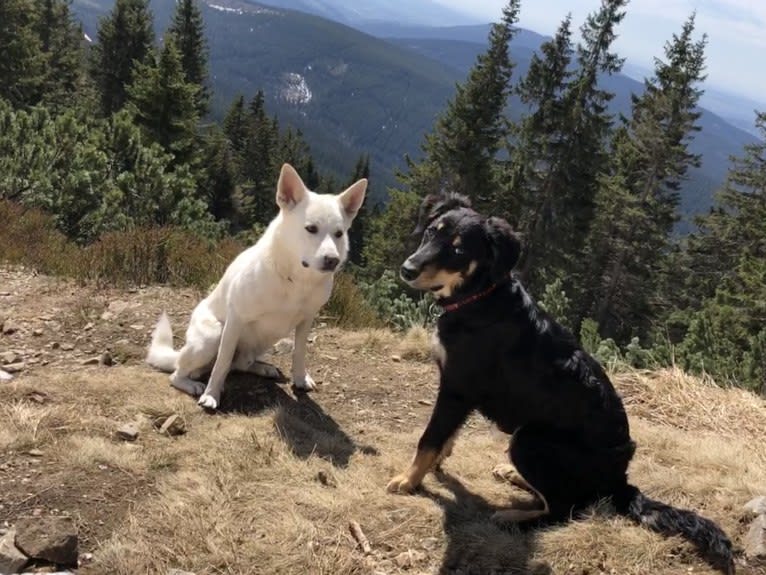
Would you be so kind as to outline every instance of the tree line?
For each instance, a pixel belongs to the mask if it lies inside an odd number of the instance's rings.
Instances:
[[[352,273],[363,286],[385,285],[398,306],[410,296],[402,285],[387,285],[411,245],[409,235],[416,206],[424,195],[448,189],[469,195],[477,209],[507,218],[522,235],[524,247],[517,272],[528,288],[573,331],[607,343],[640,362],[677,363],[756,390],[766,386],[766,143],[750,145],[731,164],[729,178],[710,213],[699,216],[696,231],[685,238],[674,235],[681,185],[690,169],[702,160],[687,148],[699,128],[699,101],[705,76],[706,35],[696,34],[694,13],[667,42],[640,94],[633,94],[630,116],[614,117],[607,109],[612,96],[601,80],[620,71],[624,60],[612,49],[628,0],[605,0],[582,24],[575,42],[571,16],[564,17],[553,38],[541,45],[524,77],[517,78],[509,43],[517,32],[520,0],[510,0],[490,33],[489,44],[426,135],[419,156],[409,158],[384,206],[368,203],[352,229]],[[214,240],[228,234],[252,241],[274,215],[273,188],[282,162],[294,164],[311,189],[334,193],[346,182],[320,172],[302,135],[268,113],[264,92],[235,98],[220,125],[207,121],[210,97],[204,24],[197,0],[179,0],[171,26],[156,39],[148,0],[119,0],[101,22],[95,43],[88,43],[66,0],[4,0],[0,12],[0,198],[51,212],[60,231],[83,245],[111,231],[152,226],[177,226]],[[370,175],[369,158],[362,154],[347,182]],[[508,110],[511,95],[517,95],[523,107],[520,121],[512,122]],[[756,125],[766,140],[766,113],[756,113]]]

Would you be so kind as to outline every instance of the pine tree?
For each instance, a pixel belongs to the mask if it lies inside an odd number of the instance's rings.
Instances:
[[[603,334],[624,340],[633,335],[646,334],[651,318],[659,312],[655,301],[663,254],[667,249],[679,202],[678,189],[689,167],[698,164],[699,158],[688,151],[689,140],[698,129],[695,122],[698,118],[697,103],[702,92],[697,86],[703,79],[706,36],[695,42],[692,38],[695,20],[692,15],[683,26],[682,33],[665,45],[666,62],[656,59],[654,76],[646,82],[644,94],[633,97],[632,118],[624,120],[613,141],[611,169],[601,173],[600,188],[596,199],[597,211],[588,241],[588,270],[596,279],[590,290],[590,309]]]
[[[508,134],[508,125],[504,114],[510,92],[509,83],[514,65],[509,55],[509,44],[516,32],[515,24],[519,13],[519,0],[509,0],[503,11],[503,18],[491,28],[488,51],[479,55],[465,82],[457,86],[455,95],[437,120],[432,133],[425,136],[422,146],[423,157],[418,163],[407,157],[407,172],[396,174],[404,190],[389,190],[390,199],[385,209],[370,224],[370,235],[362,252],[368,267],[369,277],[377,277],[386,269],[398,267],[411,244],[409,238],[420,197],[448,190],[459,192],[469,196],[478,209],[487,210],[497,205],[499,168],[497,156]]]
[[[497,193],[496,157],[507,135],[507,124],[504,113],[510,91],[509,83],[514,66],[509,53],[509,43],[516,32],[515,24],[519,14],[519,0],[510,0],[503,10],[502,20],[491,28],[488,51],[479,55],[465,82],[457,86],[455,96],[450,100],[444,113],[438,118],[432,134],[427,135],[423,145],[425,157],[420,163],[409,162],[409,174],[403,177],[403,184],[420,195],[436,192],[445,187],[472,197],[478,209],[490,208]]]
[[[203,176],[200,188],[207,196],[208,210],[217,221],[228,222],[231,228],[236,229],[238,225],[236,202],[235,202],[238,180],[238,165],[232,143],[220,129],[214,129],[211,133],[207,134],[202,151]]]
[[[523,216],[519,226],[525,239],[518,270],[533,292],[541,293],[545,284],[557,278],[566,278],[565,290],[569,293],[578,290],[572,280],[592,216],[598,173],[603,169],[606,159],[606,141],[613,120],[606,106],[614,95],[598,86],[599,75],[618,73],[623,61],[610,51],[616,28],[624,17],[626,0],[602,0],[600,9],[589,16],[581,28],[582,42],[578,44],[576,52],[577,69],[570,77],[562,66],[570,57],[568,25],[564,22],[546,56],[541,78],[533,78],[522,90],[540,100],[535,91],[539,85],[551,84],[554,96],[545,100],[555,106],[554,110],[560,123],[560,134],[553,134],[552,144],[540,150],[521,150],[520,159],[534,166],[533,194],[521,209]]]
[[[98,33],[98,41],[92,50],[91,73],[99,93],[102,114],[106,117],[123,108],[127,100],[127,89],[133,80],[133,75],[136,65],[144,63],[150,55],[154,41],[154,34],[152,26],[152,17],[148,7],[148,0],[117,0],[110,14],[101,21]]]
[[[245,109],[245,101],[244,96],[240,95],[234,101],[230,107],[223,121],[223,130],[232,145],[233,149],[239,157],[244,153],[248,135],[247,116]]]
[[[571,20],[568,15],[560,25],[553,39],[543,44],[540,49],[542,55],[533,54],[527,74],[518,84],[517,91],[522,102],[531,112],[525,115],[516,129],[508,154],[512,159],[508,164],[503,193],[493,212],[512,221],[517,221],[528,235],[537,227],[553,219],[553,204],[559,191],[552,188],[552,177],[556,166],[567,152],[568,124],[570,112],[566,99],[570,80],[574,73],[570,68],[573,52],[570,26]],[[545,270],[538,270],[537,277],[545,278]],[[525,242],[534,241],[526,238]]]
[[[0,5],[0,98],[4,98],[16,107],[35,105],[41,100],[45,69],[45,59],[35,27],[37,16],[37,10],[33,0],[1,0]]]
[[[175,164],[190,162],[193,157],[196,141],[196,127],[198,119],[195,101],[197,86],[186,81],[181,65],[180,56],[171,35],[165,39],[164,46],[156,62],[149,61],[137,66],[134,82],[128,87],[129,106],[135,118],[135,122],[141,127],[150,140],[157,143],[167,152],[173,155]]]
[[[718,205],[706,216],[700,219],[700,230],[690,241],[689,266],[687,272],[706,279],[702,289],[713,291],[691,315],[686,336],[679,348],[680,361],[685,368],[710,373],[721,382],[730,382],[750,388],[766,396],[766,224],[766,113],[756,113],[756,126],[762,136],[760,141],[746,146],[743,157],[733,159],[727,183],[717,197]]]
[[[371,191],[368,185],[365,202],[356,217],[349,231],[349,260],[354,264],[358,266],[364,266],[364,251],[365,241],[369,232],[370,222],[372,214],[374,210],[374,204],[372,200]],[[369,155],[362,155],[358,159],[351,177],[343,187],[344,189],[360,179],[365,178],[369,180],[370,174],[370,164]]]
[[[42,98],[44,103],[57,109],[69,107],[81,100],[84,83],[84,58],[82,26],[76,21],[71,11],[67,0],[36,0],[38,11],[36,29],[40,39],[42,51],[45,57],[45,78]]]
[[[176,5],[176,11],[169,31],[175,38],[175,42],[180,52],[182,67],[187,81],[199,87],[195,100],[198,114],[200,118],[207,114],[210,94],[207,84],[207,66],[208,52],[204,29],[204,23],[197,0],[180,0]]]
[[[259,90],[249,105],[245,119],[246,135],[242,155],[241,173],[242,183],[242,208],[247,225],[259,224],[266,225],[272,218],[276,209],[274,202],[274,188],[279,168],[278,161],[280,143],[278,123],[268,116],[265,106],[265,98],[263,92]]]

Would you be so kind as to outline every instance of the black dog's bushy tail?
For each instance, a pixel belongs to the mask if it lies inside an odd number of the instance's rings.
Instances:
[[[666,535],[679,535],[693,543],[699,551],[716,568],[729,575],[734,575],[735,569],[731,542],[721,528],[712,521],[698,515],[693,511],[675,508],[669,505],[648,498],[635,486],[627,485],[626,490],[616,498],[616,506],[619,513],[656,532]]]

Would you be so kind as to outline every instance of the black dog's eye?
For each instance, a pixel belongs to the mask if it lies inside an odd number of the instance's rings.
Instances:
[[[306,231],[311,234],[315,234],[318,232],[318,228],[317,226],[312,224],[313,225],[307,225],[305,228]]]
[[[453,249],[454,254],[457,255],[462,255],[465,253],[463,249],[461,247],[457,246],[456,245]]]
[[[343,235],[343,231],[339,230],[337,230],[334,235],[336,239],[337,238],[341,238]]]

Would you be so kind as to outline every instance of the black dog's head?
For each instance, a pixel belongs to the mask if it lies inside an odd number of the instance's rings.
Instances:
[[[494,217],[486,218],[471,209],[469,199],[456,193],[442,196],[427,196],[420,207],[415,233],[423,235],[419,247],[403,264],[400,271],[402,279],[416,289],[432,291],[438,299],[451,297],[470,280],[476,286],[484,286],[507,279],[518,259],[521,243],[506,220]]]

